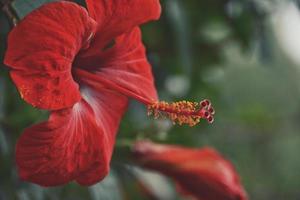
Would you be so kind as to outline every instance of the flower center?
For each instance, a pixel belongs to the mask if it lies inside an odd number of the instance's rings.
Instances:
[[[161,116],[167,117],[172,120],[175,125],[176,123],[180,125],[187,124],[190,126],[194,126],[200,122],[200,119],[205,119],[210,123],[214,122],[214,117],[215,111],[211,104],[212,103],[208,100],[204,100],[200,102],[179,101],[179,102],[168,103],[164,101],[155,102],[149,105],[148,106],[148,115],[154,115],[155,119]]]

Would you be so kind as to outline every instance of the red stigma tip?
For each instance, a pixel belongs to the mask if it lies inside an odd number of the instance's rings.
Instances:
[[[215,113],[215,111],[213,107],[209,107],[208,112],[210,112],[210,114],[214,115]]]
[[[203,107],[207,106],[207,102],[206,101],[202,101],[201,100],[200,105]]]
[[[210,116],[207,118],[208,122],[209,123],[213,123],[214,119],[212,116]]]
[[[204,117],[207,117],[205,118],[209,117],[209,112],[207,111],[204,112]]]

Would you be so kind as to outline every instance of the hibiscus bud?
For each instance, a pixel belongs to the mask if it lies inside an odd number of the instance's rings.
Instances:
[[[136,162],[142,167],[160,172],[165,175],[171,177],[176,183],[177,189],[181,194],[190,196],[196,199],[203,200],[247,200],[247,196],[240,182],[239,177],[232,164],[226,160],[215,150],[211,148],[191,149],[178,146],[155,144],[149,141],[140,141],[135,144],[133,148],[133,152]]]

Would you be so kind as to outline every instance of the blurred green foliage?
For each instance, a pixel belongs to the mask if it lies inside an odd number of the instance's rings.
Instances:
[[[241,175],[242,180],[251,199],[257,200],[276,199],[300,199],[300,161],[298,154],[300,143],[299,127],[300,113],[299,71],[283,54],[278,48],[273,31],[270,27],[270,10],[277,6],[278,1],[234,0],[191,0],[187,1],[173,0],[162,0],[163,12],[160,20],[143,26],[143,36],[147,49],[149,59],[152,64],[158,90],[161,99],[173,101],[181,99],[198,100],[205,98],[211,99],[217,111],[215,124],[209,126],[205,121],[196,127],[172,126],[169,121],[161,120],[155,121],[146,117],[146,109],[137,102],[131,102],[129,109],[120,127],[116,149],[112,164],[113,173],[104,181],[90,188],[84,188],[72,183],[63,187],[47,189],[20,181],[17,177],[14,160],[14,148],[17,139],[25,127],[43,120],[47,117],[47,113],[33,108],[22,101],[9,78],[8,71],[2,63],[6,47],[6,38],[11,26],[11,21],[4,11],[0,12],[0,129],[0,199],[73,199],[114,200],[125,196],[129,199],[150,199],[141,188],[141,178],[126,161],[126,153],[118,148],[118,144],[142,138],[147,138],[164,143],[172,143],[195,147],[210,145],[218,149],[232,161]],[[14,0],[10,7],[22,18],[33,9],[49,0]],[[83,1],[76,1],[83,5]],[[174,193],[171,199],[176,198]]]

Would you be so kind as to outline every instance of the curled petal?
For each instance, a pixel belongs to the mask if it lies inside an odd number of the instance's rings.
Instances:
[[[84,99],[77,103],[71,108],[58,111],[53,111],[48,121],[31,127],[26,129],[17,144],[16,153],[16,160],[20,177],[24,180],[29,181],[44,186],[55,186],[64,184],[70,181],[75,180],[82,185],[91,185],[99,181],[105,177],[109,170],[109,165],[116,134],[120,120],[127,106],[127,98],[103,89],[101,93],[91,88],[83,88]]]
[[[88,47],[91,37],[94,33],[96,28],[96,23],[93,19],[89,17],[87,11],[83,8],[74,3],[62,1],[58,2],[46,4],[31,13],[27,16],[13,29],[8,38],[8,48],[6,53],[4,62],[11,68],[11,76],[24,100],[32,105],[44,109],[55,110],[73,106],[81,98],[78,85],[74,82],[71,72],[72,63],[76,55],[80,49]]]

